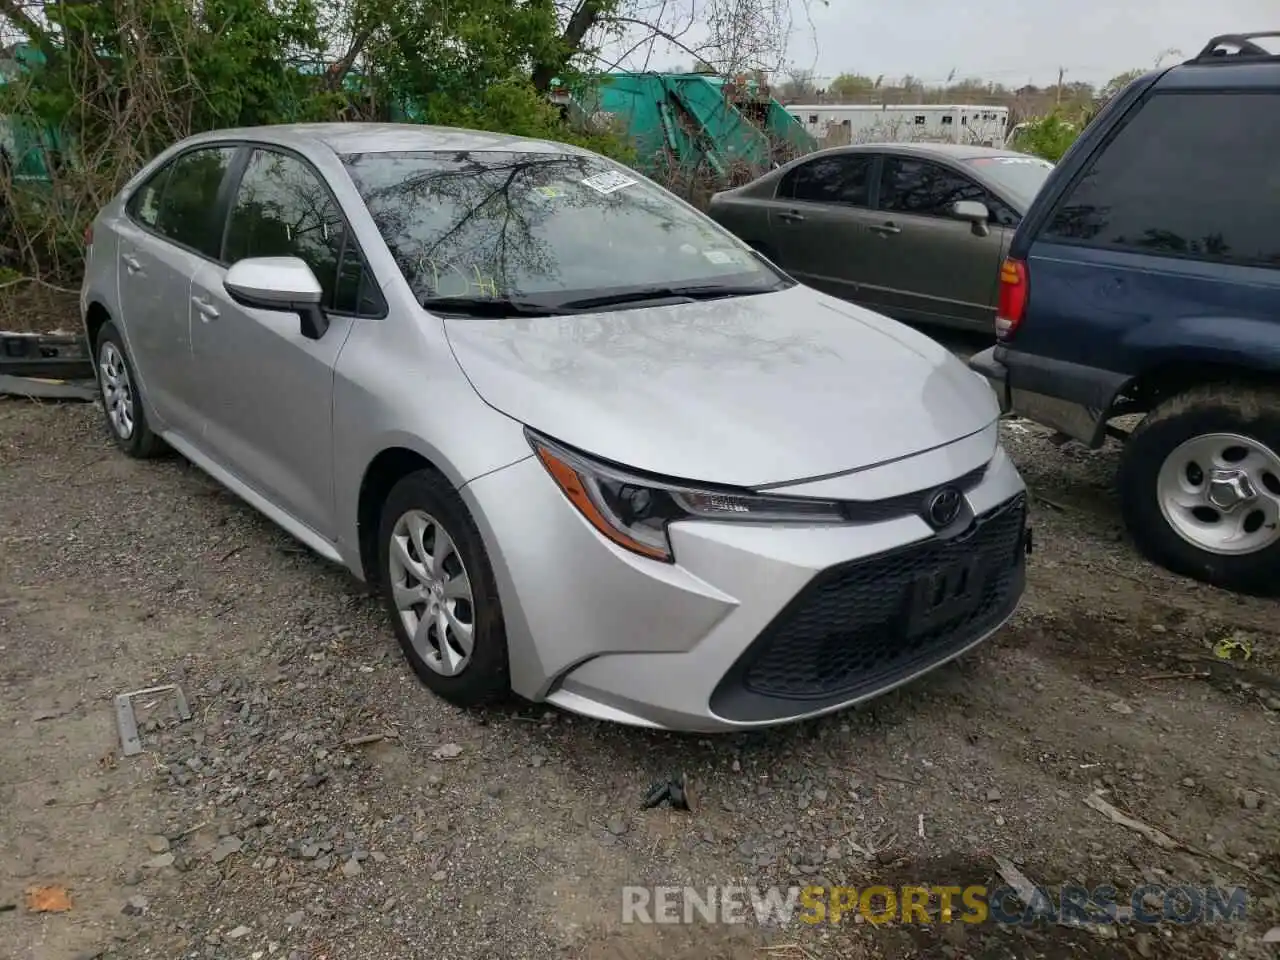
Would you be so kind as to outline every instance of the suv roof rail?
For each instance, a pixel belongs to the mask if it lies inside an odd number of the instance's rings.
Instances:
[[[1214,37],[1208,43],[1191,62],[1215,61],[1240,57],[1254,59],[1280,59],[1280,53],[1269,50],[1255,42],[1259,38],[1280,38],[1280,31],[1265,31],[1246,33],[1226,34]]]

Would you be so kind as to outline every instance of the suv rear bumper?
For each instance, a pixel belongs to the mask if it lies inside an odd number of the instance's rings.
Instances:
[[[1007,367],[995,355],[996,347],[992,347],[971,356],[968,361],[969,367],[987,379],[996,394],[1002,415],[1011,413],[1011,406]]]
[[[1050,427],[1095,448],[1101,445],[1105,436],[1105,426],[1115,399],[1129,378],[1125,375],[1079,364],[1029,354],[998,344],[971,357],[968,366],[988,379],[996,393],[1003,413],[1011,413]]]

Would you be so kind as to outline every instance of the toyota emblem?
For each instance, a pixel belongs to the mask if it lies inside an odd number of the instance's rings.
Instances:
[[[950,525],[959,517],[963,502],[962,492],[953,487],[943,487],[932,493],[928,499],[926,506],[926,518],[935,529],[942,529]]]

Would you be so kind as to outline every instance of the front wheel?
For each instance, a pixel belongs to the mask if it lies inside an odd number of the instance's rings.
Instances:
[[[1239,386],[1224,385],[1197,388],[1169,399],[1153,410],[1127,441],[1120,468],[1121,505],[1126,524],[1139,549],[1152,560],[1176,572],[1235,591],[1254,594],[1280,594],[1280,392]]]
[[[391,490],[383,509],[379,531],[380,583],[385,603],[402,650],[419,679],[436,694],[458,706],[472,706],[501,699],[510,691],[505,630],[494,577],[480,534],[460,497],[443,476],[428,469],[404,476]]]

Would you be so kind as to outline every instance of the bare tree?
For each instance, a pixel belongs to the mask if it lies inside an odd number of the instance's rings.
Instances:
[[[708,34],[702,55],[725,75],[734,75],[748,72],[775,73],[785,67],[787,48],[793,25],[791,0],[706,0],[703,18]]]
[[[816,99],[818,87],[813,71],[793,67],[785,73],[783,82],[777,86],[777,94],[785,100],[790,101],[808,102]]]
[[[533,80],[538,89],[547,90],[553,78],[573,64],[610,69],[648,69],[657,48],[666,47],[692,57],[695,64],[721,74],[775,74],[788,67],[786,56],[794,21],[792,0],[556,0],[563,27],[559,51],[534,67]],[[830,0],[802,0],[800,9],[807,19],[811,3],[827,4]],[[601,51],[610,44],[621,52],[607,57]]]

